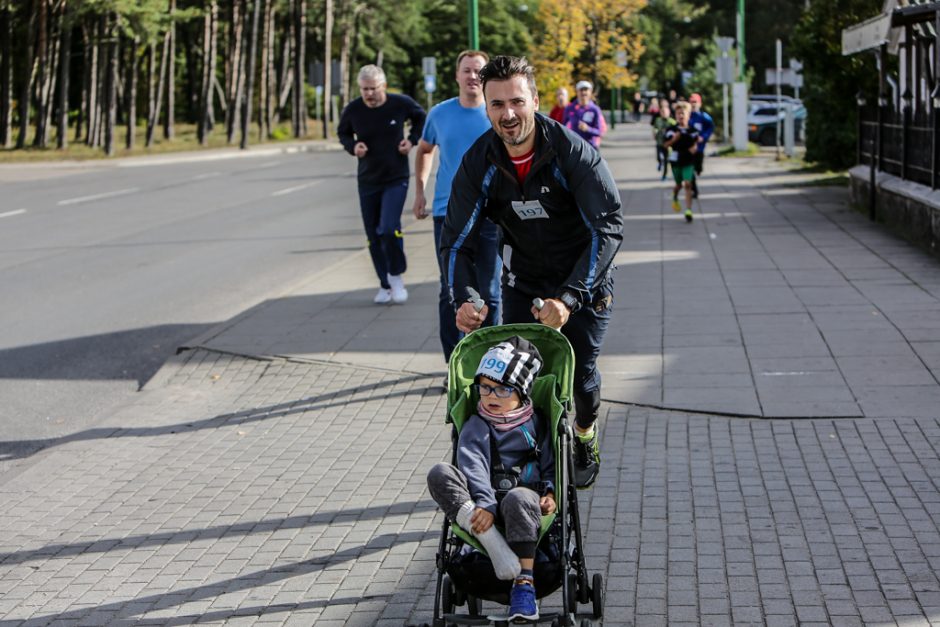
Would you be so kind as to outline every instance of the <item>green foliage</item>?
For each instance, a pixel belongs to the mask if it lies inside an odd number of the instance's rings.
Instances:
[[[845,168],[854,164],[857,115],[855,96],[860,89],[871,100],[875,97],[877,73],[872,55],[865,52],[844,58],[841,53],[841,32],[843,28],[872,17],[878,11],[869,0],[832,0],[826,3],[814,3],[804,15],[794,32],[792,49],[795,55],[803,60],[804,87],[801,96],[808,111],[806,131],[807,143],[806,159],[834,168]]]

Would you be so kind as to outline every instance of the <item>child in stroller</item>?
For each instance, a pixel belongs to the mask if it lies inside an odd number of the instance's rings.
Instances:
[[[542,357],[533,343],[514,335],[490,348],[483,357],[476,371],[474,384],[480,400],[475,412],[464,425],[457,443],[457,465],[438,463],[428,473],[429,492],[448,517],[473,535],[488,552],[498,579],[513,580],[507,621],[539,619],[533,573],[541,516],[555,511],[555,461],[550,429],[535,412],[530,396],[534,380],[542,366]],[[494,524],[499,518],[505,529],[505,539]]]

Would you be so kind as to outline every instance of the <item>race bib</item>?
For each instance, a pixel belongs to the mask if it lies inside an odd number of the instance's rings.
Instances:
[[[591,124],[594,121],[595,115],[593,111],[588,111],[583,114],[582,119],[585,123]]]
[[[521,220],[539,219],[543,218],[547,219],[549,217],[538,200],[532,200],[528,201],[512,201],[511,205],[514,211]]]

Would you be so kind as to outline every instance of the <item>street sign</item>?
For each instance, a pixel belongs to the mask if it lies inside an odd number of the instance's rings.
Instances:
[[[842,30],[842,55],[846,56],[877,47],[888,42],[891,31],[892,13],[886,13],[849,27]]]
[[[628,58],[626,50],[618,50],[616,54],[616,63],[618,67],[627,67]]]
[[[781,70],[780,74],[781,78],[780,84],[798,88],[803,86],[803,76],[795,72],[794,69],[786,68]],[[775,69],[765,69],[765,81],[767,85],[777,85],[777,73]]]
[[[424,78],[424,89],[428,94],[433,93],[436,89],[436,77],[430,74],[426,74]]]
[[[726,56],[716,57],[716,82],[719,84],[730,84],[734,82],[734,69],[733,58]]]
[[[721,52],[725,53],[729,52],[734,45],[735,39],[731,37],[716,37],[715,40]]]
[[[436,57],[422,57],[422,71],[424,75],[436,76]]]
[[[803,68],[803,63],[795,59],[791,58],[789,61],[789,67],[795,72],[800,73]]]

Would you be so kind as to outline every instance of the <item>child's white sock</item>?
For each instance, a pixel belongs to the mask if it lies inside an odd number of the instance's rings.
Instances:
[[[500,580],[511,580],[518,576],[521,570],[519,559],[510,548],[494,525],[480,535],[471,530],[470,518],[476,507],[472,501],[467,501],[461,507],[456,517],[456,521],[459,526],[468,531],[478,539],[487,552],[493,564],[496,575]]]

